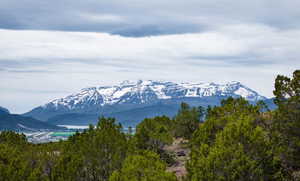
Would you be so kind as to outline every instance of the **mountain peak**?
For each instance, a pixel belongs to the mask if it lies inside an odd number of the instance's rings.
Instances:
[[[80,93],[73,94],[64,98],[54,100],[45,106],[52,106],[67,109],[78,109],[86,106],[97,105],[101,106],[119,104],[140,104],[149,103],[164,99],[175,99],[189,97],[198,98],[212,96],[230,97],[228,96],[237,97],[241,96],[250,101],[255,101],[265,99],[265,97],[261,96],[256,92],[236,81],[229,82],[224,84],[219,84],[211,82],[207,83],[203,82],[199,83],[191,83],[187,82],[183,83],[177,83],[164,81],[142,80],[133,81],[125,80],[118,85],[112,86],[103,86],[86,88],[82,89]]]
[[[56,99],[42,106],[40,106],[25,114],[41,120],[46,120],[51,117],[63,114],[76,113],[87,115],[94,115],[95,120],[100,115],[106,115],[112,113],[116,113],[137,108],[153,107],[155,110],[152,115],[164,114],[167,112],[161,112],[161,109],[170,110],[175,113],[177,110],[177,106],[183,101],[195,106],[217,105],[222,99],[229,97],[242,97],[249,101],[254,102],[261,100],[266,100],[266,98],[239,82],[234,81],[221,84],[210,82],[198,82],[193,83],[189,82],[179,83],[167,81],[141,80],[133,81],[127,80],[112,86],[101,86],[85,88],[78,92],[62,98]],[[134,110],[130,119],[137,119]],[[90,117],[85,118],[83,119],[90,119]],[[165,108],[161,106],[165,104]]]
[[[119,85],[123,86],[142,85],[146,85],[144,86],[148,85],[151,85],[157,83],[167,83],[163,81],[146,80],[139,79],[135,81],[133,80],[126,80],[120,83]]]

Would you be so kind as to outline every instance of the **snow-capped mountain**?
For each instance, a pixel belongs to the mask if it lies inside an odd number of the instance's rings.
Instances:
[[[165,115],[172,116],[176,113],[181,102],[186,102],[194,106],[199,106],[218,105],[222,99],[229,97],[243,97],[251,102],[255,102],[259,100],[267,100],[256,92],[238,82],[229,82],[224,84],[208,83],[179,83],[160,81],[154,81],[150,80],[144,81],[140,80],[138,81],[125,81],[117,85],[111,86],[104,86],[85,88],[77,93],[62,98],[56,99],[42,106],[40,106],[25,114],[24,115],[33,117],[40,120],[61,123],[67,124],[71,121],[74,125],[78,121],[84,124],[88,120],[92,120],[96,121],[99,115],[112,116],[122,121],[127,120],[134,120],[138,121],[146,117],[150,117],[158,115]]]
[[[130,81],[126,81],[114,86],[105,86],[85,88],[79,92],[68,96],[64,98],[56,99],[47,104],[44,105],[43,108],[62,109],[66,110],[83,109],[88,106],[96,105],[101,106],[119,104],[148,104],[158,100],[184,98],[190,97],[197,98],[212,96],[222,96],[229,97],[227,96],[237,97],[241,96],[250,101],[264,100],[265,98],[254,91],[238,82],[230,82],[225,84],[205,83],[179,83],[156,81],[149,80],[145,81],[140,80],[136,82]]]

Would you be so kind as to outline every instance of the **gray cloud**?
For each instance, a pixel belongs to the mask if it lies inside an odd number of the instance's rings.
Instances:
[[[5,0],[0,2],[0,28],[17,29],[63,30],[68,31],[81,31],[104,32],[126,36],[140,36],[184,33],[199,32],[211,30],[221,25],[236,24],[244,23],[249,24],[263,24],[281,29],[292,29],[299,28],[300,24],[299,22],[300,14],[299,10],[300,2],[292,0],[279,1],[267,0],[240,1],[228,0],[217,0],[203,1],[193,0],[187,1],[177,0],[159,1],[161,0],[145,1],[132,0],[122,1],[112,0],[108,1],[90,0],[57,0],[47,1],[25,0],[21,1],[17,0]]]
[[[250,54],[244,53],[246,54],[231,56],[198,56],[186,57],[186,59],[185,63],[190,64],[198,65],[202,65],[204,64],[208,66],[210,65],[214,67],[219,66],[231,66],[229,67],[236,66],[250,66],[254,67],[267,65],[271,65],[276,63],[274,60],[266,59],[254,53]]]
[[[49,101],[75,92],[84,87],[114,84],[126,79],[151,79],[173,81],[207,81],[222,82],[236,80],[245,84],[266,96],[272,96],[273,82],[277,74],[290,75],[293,70],[300,68],[300,43],[298,39],[300,35],[300,1],[288,0],[283,1],[265,0],[242,1],[226,0],[192,0],[186,1],[178,0],[166,1],[154,0],[150,1],[130,0],[123,1],[111,0],[56,0],[48,1],[26,0],[1,0],[0,8],[0,105],[7,107],[13,112],[24,112]]]

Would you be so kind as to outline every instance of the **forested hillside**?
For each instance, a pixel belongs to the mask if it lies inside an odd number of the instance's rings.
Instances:
[[[72,136],[68,140],[55,143],[37,144],[28,143],[25,136],[11,132],[0,132],[0,180],[16,181],[31,180],[62,181],[106,181],[168,181],[185,180],[189,181],[240,180],[300,180],[300,70],[296,70],[291,78],[279,75],[275,80],[274,99],[277,108],[271,111],[262,100],[253,105],[243,98],[229,98],[222,101],[220,106],[209,107],[205,109],[201,107],[192,107],[185,103],[181,103],[181,107],[176,116],[171,118],[164,116],[144,119],[136,128],[134,133],[131,128],[128,133],[124,133],[121,125],[116,123],[115,118],[100,118],[98,124],[89,128],[82,133],[78,133]],[[183,161],[185,171],[180,174],[173,172],[173,168],[182,163],[181,156],[188,159]],[[175,142],[180,149],[171,149]]]

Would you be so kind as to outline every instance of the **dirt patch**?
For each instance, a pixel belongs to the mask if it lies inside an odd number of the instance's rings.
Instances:
[[[165,150],[168,152],[173,153],[176,155],[175,158],[175,163],[167,168],[167,171],[175,173],[175,174],[179,180],[182,180],[183,177],[186,176],[187,172],[185,166],[186,162],[189,158],[189,155],[190,151],[187,146],[188,141],[181,138],[178,138],[173,141],[172,145],[165,146],[164,149]]]

